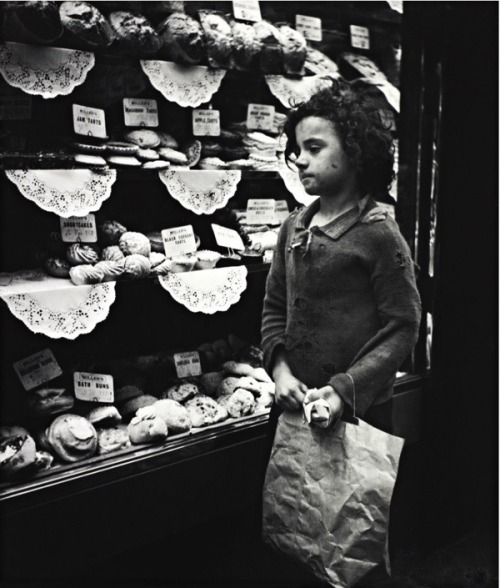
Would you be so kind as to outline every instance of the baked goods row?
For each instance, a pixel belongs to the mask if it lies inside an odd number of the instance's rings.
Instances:
[[[26,421],[6,424],[0,427],[0,474],[2,481],[23,481],[41,471],[65,464],[77,463],[97,455],[105,455],[122,449],[162,442],[173,436],[233,419],[267,411],[273,403],[275,386],[262,366],[261,350],[230,334],[227,340],[223,339],[199,346],[197,354],[206,371],[196,377],[179,378],[175,371],[175,359],[164,351],[153,355],[94,365],[100,372],[105,371],[114,378],[114,402],[90,402],[79,399],[75,383],[62,387],[43,387],[27,393],[25,400]]]
[[[97,243],[67,242],[62,240],[61,233],[55,232],[49,234],[37,255],[48,275],[59,278],[69,278],[74,285],[94,284],[122,279],[136,279],[197,270],[203,270],[249,262],[262,262],[264,252],[274,248],[277,238],[277,228],[261,225],[253,225],[245,226],[238,221],[236,212],[228,211],[224,218],[232,218],[232,226],[237,229],[247,248],[239,255],[234,253],[224,254],[218,251],[200,249],[200,238],[194,234],[195,251],[167,257],[161,231],[156,231],[146,234],[128,229],[116,220],[105,220],[97,225],[97,233],[98,239]]]
[[[286,117],[283,113],[275,113],[275,130],[265,132],[248,130],[245,122],[233,123],[222,129],[219,136],[199,139],[192,138],[184,145],[170,133],[148,129],[137,129],[128,131],[118,140],[100,141],[96,139],[75,141],[69,145],[76,163],[83,166],[106,167],[126,167],[161,170],[166,169],[237,169],[261,171],[277,171],[279,159],[284,150],[284,139],[279,136]]]
[[[164,2],[145,2],[138,6],[133,3],[111,3],[32,1],[2,3],[3,21],[3,37],[7,40],[27,43],[52,45],[94,51],[102,51],[145,58],[155,57],[185,65],[204,64],[218,68],[232,68],[243,71],[254,70],[270,74],[292,74],[317,73],[318,64],[329,59],[325,56],[318,58],[318,51],[310,48],[302,34],[287,24],[275,25],[265,20],[249,24],[235,20],[232,16],[209,10],[198,10],[190,14],[174,11]]]

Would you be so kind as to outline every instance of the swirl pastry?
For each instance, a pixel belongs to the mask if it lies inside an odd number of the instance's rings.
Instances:
[[[45,268],[48,274],[55,277],[64,278],[68,278],[69,276],[71,266],[70,266],[69,262],[61,258],[53,257],[49,257],[45,262]]]
[[[104,278],[104,272],[102,268],[97,268],[92,265],[78,265],[70,269],[70,278],[73,284],[77,285],[85,285],[101,283]]]
[[[166,58],[175,62],[186,65],[198,64],[205,56],[205,45],[202,27],[195,19],[184,13],[178,12],[174,12],[158,25],[158,31],[161,36],[163,43],[163,49]]]
[[[93,264],[99,262],[99,255],[96,248],[88,244],[74,243],[68,247],[66,254],[67,259],[71,265],[89,264]]]
[[[116,262],[124,260],[125,256],[118,245],[113,245],[106,247],[102,250],[101,259],[104,261],[114,261]]]
[[[98,225],[97,230],[99,243],[103,246],[108,246],[117,245],[121,236],[128,231],[121,223],[114,220],[107,220]]]
[[[95,266],[93,266],[95,270],[103,270],[103,275],[102,282],[115,281],[125,272],[125,260],[123,259],[119,261],[102,261],[98,262]]]
[[[127,256],[124,261],[124,275],[128,277],[137,278],[144,278],[148,276],[151,270],[151,266],[149,258],[142,255],[137,254],[133,254]]]
[[[72,414],[65,414],[57,417],[48,428],[46,432],[47,439],[50,446],[60,459],[67,462],[76,462],[94,455],[97,449],[97,433],[94,427],[88,420],[81,416]]]
[[[255,412],[256,402],[253,395],[250,391],[238,388],[232,394],[219,397],[217,401],[221,406],[225,407],[229,415],[236,418],[248,415]]]
[[[31,436],[27,435],[18,435],[6,439],[0,442],[0,477],[8,479],[13,478],[34,464],[36,459],[36,447],[35,442]]]
[[[118,244],[122,252],[127,256],[133,254],[138,254],[149,258],[151,251],[150,241],[143,233],[127,231],[121,236]]]

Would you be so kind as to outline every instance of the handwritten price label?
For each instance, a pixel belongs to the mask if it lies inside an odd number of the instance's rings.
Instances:
[[[74,372],[74,393],[76,398],[83,401],[113,403],[114,401],[114,386],[113,377],[110,375],[80,372]]]
[[[55,378],[62,374],[62,370],[54,357],[53,353],[50,349],[46,349],[17,362],[13,364],[14,369],[21,383],[26,391],[30,390]]]
[[[107,138],[106,127],[105,114],[104,110],[82,106],[82,105],[73,104],[73,115],[74,133],[82,135],[91,136],[99,138]]]
[[[97,242],[97,232],[95,216],[94,214],[90,214],[83,217],[78,217],[60,218],[61,236],[63,242],[72,242],[93,243]]]
[[[123,98],[124,120],[125,126],[138,127],[158,127],[159,124],[157,100],[152,99]]]
[[[200,357],[199,353],[195,351],[196,352],[189,352],[174,354],[174,360],[178,378],[183,378],[201,375],[202,372],[201,367]]]
[[[258,0],[233,0],[233,13],[235,18],[238,19],[256,22],[262,20],[261,12],[260,7]]]
[[[211,224],[217,244],[221,247],[224,247],[229,249],[238,250],[244,250],[245,247],[241,238],[239,234],[234,230],[226,228],[216,224]]]

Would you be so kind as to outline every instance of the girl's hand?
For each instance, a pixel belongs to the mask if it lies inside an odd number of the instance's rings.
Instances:
[[[321,399],[327,402],[330,408],[328,423],[320,423],[324,426],[328,426],[330,423],[334,422],[341,416],[344,402],[338,393],[334,390],[332,386],[328,385],[321,388],[315,389],[311,389],[307,394],[307,395],[303,403],[308,404],[320,399]]]
[[[294,411],[300,410],[306,393],[308,389],[306,385],[296,378],[289,371],[284,371],[275,375],[275,400],[277,404],[285,410]]]

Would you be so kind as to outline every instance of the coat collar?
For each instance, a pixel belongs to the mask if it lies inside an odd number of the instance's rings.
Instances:
[[[346,232],[360,220],[364,213],[376,206],[376,202],[369,194],[357,202],[357,205],[329,223],[317,229],[335,240],[339,239]],[[309,223],[313,216],[319,209],[320,200],[318,198],[298,213],[295,229],[305,230],[309,229]]]

